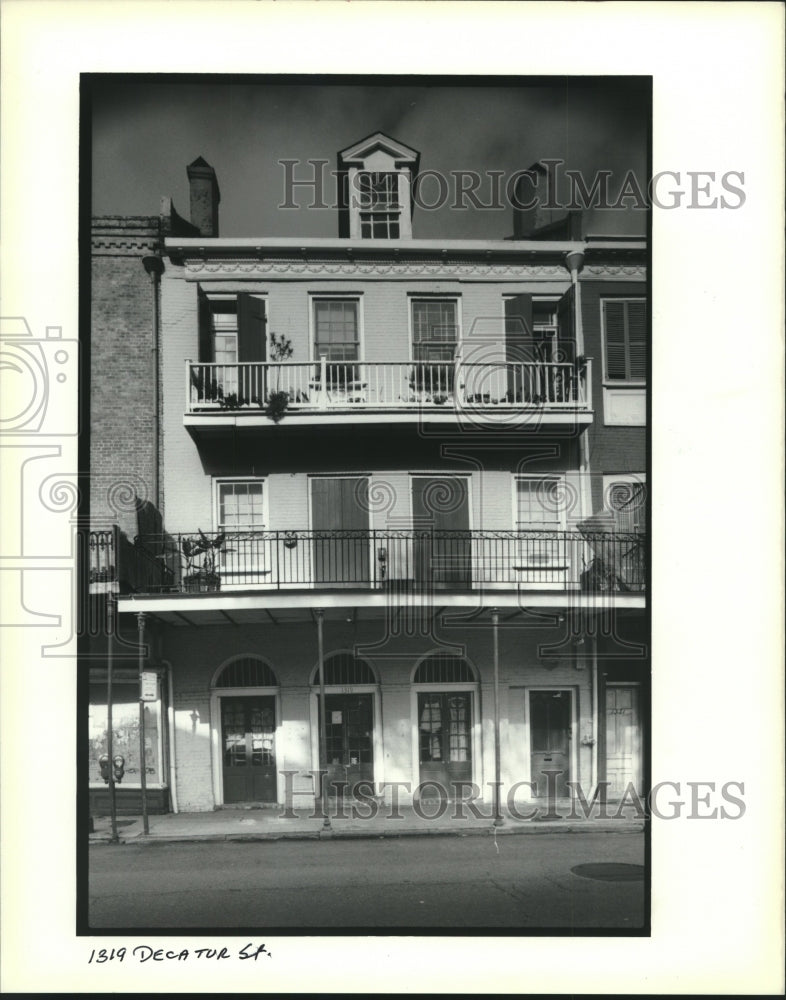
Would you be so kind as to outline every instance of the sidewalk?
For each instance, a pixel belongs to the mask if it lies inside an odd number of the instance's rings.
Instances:
[[[442,816],[437,803],[424,803],[416,810],[411,806],[399,805],[395,811],[391,805],[379,804],[377,815],[369,818],[352,815],[352,804],[348,802],[343,806],[344,815],[337,814],[336,804],[330,803],[330,828],[325,828],[322,817],[303,807],[287,817],[283,806],[240,808],[223,808],[210,812],[169,814],[149,816],[149,834],[144,834],[142,817],[121,816],[117,818],[118,838],[121,843],[196,841],[256,841],[290,839],[375,838],[432,835],[451,836],[603,832],[629,834],[643,832],[645,821],[631,805],[620,810],[615,802],[607,805],[605,819],[596,804],[586,818],[580,803],[558,799],[551,810],[544,804],[529,803],[516,806],[517,815],[503,808],[503,825],[494,827],[490,803],[472,803],[480,815],[476,816],[467,804],[448,802]],[[90,843],[106,843],[111,841],[110,817],[95,817]],[[357,810],[363,814],[370,812],[368,804],[362,803]]]

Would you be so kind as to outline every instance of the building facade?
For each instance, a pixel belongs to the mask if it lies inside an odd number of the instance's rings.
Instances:
[[[90,532],[90,603],[99,619],[109,606],[113,624],[114,738],[128,748],[127,770],[118,792],[121,808],[135,809],[138,790],[139,665],[157,676],[155,699],[145,703],[145,766],[156,808],[189,811],[272,803],[312,809],[324,790],[330,798],[372,796],[386,802],[474,796],[490,802],[495,781],[508,805],[605,789],[609,799],[646,791],[648,669],[646,503],[647,242],[583,235],[579,220],[532,230],[515,218],[513,239],[437,241],[412,236],[419,153],[379,132],[338,154],[341,195],[335,239],[221,237],[218,233],[218,183],[202,159],[190,165],[191,224],[163,226],[134,274],[150,303],[147,320],[113,355],[150,417],[145,427],[127,423],[126,455],[146,487],[133,493],[132,513]],[[90,784],[97,809],[104,789],[97,762],[106,734],[106,647],[100,637],[92,644]],[[112,449],[100,408],[93,413],[93,449]],[[94,279],[94,342],[101,339],[103,289]],[[93,368],[105,398],[116,376]]]

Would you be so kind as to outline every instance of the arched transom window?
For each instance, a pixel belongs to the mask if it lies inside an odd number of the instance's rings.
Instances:
[[[370,665],[364,659],[360,658],[349,652],[336,652],[325,657],[324,666],[324,681],[326,685],[335,685],[346,686],[368,684],[376,684],[376,678]],[[314,676],[314,683],[319,684],[319,671],[317,666]]]
[[[413,679],[414,683],[435,683],[439,684],[454,683],[471,683],[475,681],[474,673],[468,662],[463,657],[444,652],[436,652],[427,656],[418,666]]]
[[[214,687],[220,688],[274,687],[278,685],[277,679],[271,667],[264,661],[255,657],[247,656],[235,659],[224,667],[216,681]]]

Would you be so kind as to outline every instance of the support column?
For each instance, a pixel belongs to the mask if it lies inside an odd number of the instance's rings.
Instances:
[[[323,817],[323,829],[331,829],[327,798],[327,758],[326,707],[324,673],[324,645],[323,630],[324,610],[315,608],[315,615],[317,626],[318,652],[318,664],[320,695],[320,795]]]
[[[493,642],[494,697],[494,734],[495,776],[493,802],[494,826],[501,826],[505,823],[501,813],[500,802],[501,765],[500,738],[500,709],[499,686],[499,643],[498,638],[499,612],[495,607],[491,613],[492,620]]]
[[[142,696],[143,690],[143,678],[145,659],[145,637],[146,615],[143,611],[137,614],[138,642],[139,694],[139,744],[141,805],[144,833],[149,835],[149,828],[146,793],[146,757],[145,734],[145,703]]]
[[[117,618],[114,594],[110,592],[107,596],[107,725],[108,789],[110,809],[111,831],[111,843],[118,843],[117,817],[114,774],[113,731],[113,679],[114,641],[113,637],[115,624]],[[114,552],[117,553],[118,533],[117,526],[113,527]]]

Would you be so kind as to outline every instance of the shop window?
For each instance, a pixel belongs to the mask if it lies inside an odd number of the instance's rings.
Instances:
[[[113,755],[122,755],[125,759],[125,772],[122,785],[140,785],[140,748],[139,679],[136,673],[132,679],[116,670],[113,680],[113,706],[112,711]],[[103,785],[98,761],[100,757],[108,752],[107,739],[107,684],[104,678],[90,683],[89,720],[89,783]],[[161,700],[144,703],[145,723],[145,767],[146,779],[149,784],[162,783]]]

